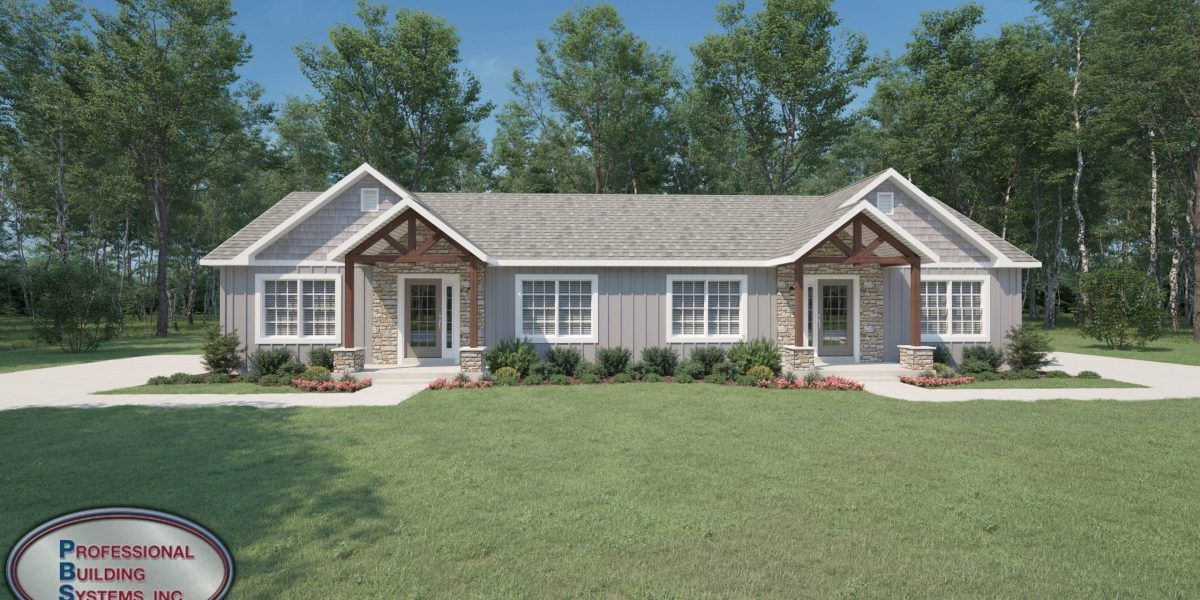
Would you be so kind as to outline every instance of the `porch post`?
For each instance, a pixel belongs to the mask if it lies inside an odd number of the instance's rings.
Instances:
[[[469,335],[469,343],[472,348],[478,348],[478,299],[479,295],[478,284],[478,262],[475,260],[470,260],[470,289],[469,312],[470,316]]]
[[[921,345],[920,319],[921,315],[921,269],[919,257],[910,258],[910,345],[916,347]]]
[[[343,279],[344,283],[343,306],[343,348],[354,348],[354,294],[355,264],[354,259],[348,255],[345,258],[344,276]]]
[[[804,274],[802,261],[799,259],[795,262],[794,269],[794,324],[795,330],[794,334],[796,346],[804,346],[804,331],[802,327],[804,322],[804,308],[803,304],[806,294],[804,287]]]

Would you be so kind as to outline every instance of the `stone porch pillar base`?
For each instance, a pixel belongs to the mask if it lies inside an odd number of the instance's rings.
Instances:
[[[805,373],[813,369],[815,365],[815,348],[803,346],[785,345],[780,348],[782,362],[784,370],[800,374]]]
[[[898,345],[901,368],[911,370],[921,371],[931,369],[933,364],[933,356],[935,348],[931,346]]]
[[[332,349],[333,355],[334,373],[341,374],[354,373],[363,370],[365,363],[365,348],[361,347],[354,347],[350,348],[342,347]]]
[[[484,368],[483,354],[487,347],[480,346],[478,347],[464,347],[460,348],[460,367],[462,372],[471,375],[482,375]]]

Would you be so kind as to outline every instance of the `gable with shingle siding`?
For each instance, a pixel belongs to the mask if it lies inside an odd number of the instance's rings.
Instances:
[[[400,201],[399,197],[380,182],[368,176],[334,198],[308,218],[294,227],[280,239],[258,253],[256,258],[260,260],[325,260],[328,253],[353,234]],[[379,190],[379,211],[365,212],[361,210],[360,195],[363,188],[374,188]]]
[[[894,194],[895,208],[890,218],[939,255],[942,262],[959,262],[988,263],[995,259],[987,253],[955,231],[953,227],[937,216],[889,179],[869,193],[867,199],[874,201],[875,194],[881,192]]]

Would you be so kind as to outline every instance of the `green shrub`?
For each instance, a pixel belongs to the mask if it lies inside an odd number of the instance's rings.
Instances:
[[[629,373],[625,372],[620,372],[622,373],[618,373],[612,377],[612,383],[618,384],[629,383],[633,381],[633,377]]]
[[[788,371],[783,374],[783,377],[787,383],[791,384],[797,382],[797,377],[795,373],[791,371]]]
[[[1085,317],[1080,329],[1084,336],[1101,341],[1111,348],[1143,347],[1160,336],[1162,315],[1161,306],[1162,296],[1161,290],[1153,278],[1139,270],[1126,267],[1096,270],[1081,277],[1081,290],[1087,297],[1083,312]]]
[[[115,275],[106,268],[98,270],[88,261],[75,260],[64,264],[53,261],[46,265],[30,270],[27,291],[34,322],[33,337],[42,342],[57,345],[65,351],[74,353],[94,350],[115,335],[120,321],[120,292]]]
[[[168,385],[172,383],[172,378],[168,376],[154,376],[147,381],[147,385]]]
[[[644,362],[638,361],[629,364],[624,372],[629,374],[634,380],[642,380],[649,371],[648,367]]]
[[[1101,379],[1101,375],[1094,371],[1087,370],[1085,371],[1081,371],[1077,376],[1078,378],[1083,379]]]
[[[333,372],[334,367],[334,362],[333,351],[326,347],[315,347],[310,350],[308,357],[310,366],[318,366],[323,367]]]
[[[691,374],[684,372],[677,372],[674,379],[675,383],[688,384],[692,383],[696,380]]]
[[[688,359],[678,363],[675,374],[677,378],[682,375],[686,375],[694,379],[701,379],[706,376],[708,372],[703,364],[699,361],[692,359]]]
[[[240,343],[236,330],[223,334],[219,333],[218,329],[214,327],[206,330],[202,346],[202,363],[209,372],[217,374],[227,374],[237,370],[241,367],[242,361],[238,351],[238,347]]]
[[[338,380],[342,382],[353,382],[358,380],[353,374],[349,373],[343,373]]]
[[[602,374],[600,366],[594,362],[585,360],[580,362],[576,368],[575,373],[576,377],[581,377],[588,374],[597,375],[598,379]]]
[[[266,386],[285,386],[290,385],[293,379],[290,375],[279,373],[273,374],[263,375],[258,378],[258,384]]]
[[[520,383],[520,377],[519,373],[515,368],[509,367],[502,367],[493,373],[492,374],[493,380],[497,385],[508,386],[516,385]]]
[[[494,372],[506,366],[514,368],[523,377],[527,375],[531,366],[539,362],[538,354],[532,343],[524,339],[512,339],[501,341],[484,351],[484,360],[488,371]]]
[[[597,384],[601,382],[600,376],[595,372],[585,372],[579,376],[579,382],[582,384]]]
[[[324,367],[318,366],[313,366],[308,368],[300,374],[298,378],[309,381],[327,381],[331,378],[330,370]]]
[[[1018,371],[1012,371],[1021,379],[1037,379],[1041,377],[1041,373],[1035,370],[1020,370]]]
[[[1003,378],[1000,373],[989,371],[982,371],[980,372],[970,373],[970,376],[974,378],[977,381],[992,381]]]
[[[462,383],[466,383],[471,381],[471,377],[464,372],[459,371],[453,378],[456,382]]]
[[[571,385],[571,378],[564,374],[559,373],[553,375],[548,378],[548,383],[556,385]]]
[[[746,374],[758,381],[773,379],[775,374],[771,369],[763,365],[756,365],[749,369]]]
[[[689,354],[689,360],[694,361],[700,364],[703,370],[699,373],[690,373],[695,377],[702,377],[712,373],[714,366],[726,360],[726,352],[724,348],[715,346],[704,346],[693,349]]]
[[[178,372],[170,375],[170,383],[175,384],[184,384],[191,383],[193,376],[190,374],[182,372]]]
[[[1015,380],[1022,379],[1021,372],[1010,370],[1007,371],[991,372],[986,371],[982,373],[991,373],[996,376],[990,379],[1011,380]]]
[[[768,367],[774,375],[782,371],[782,365],[780,353],[774,340],[764,338],[746,342],[737,342],[728,351],[729,361],[735,365],[739,374],[745,373],[754,366],[761,365]]]
[[[959,371],[966,372],[998,371],[1003,362],[1003,354],[991,345],[982,344],[966,346],[963,350]],[[968,370],[968,363],[971,363]]]
[[[929,369],[931,370],[923,370],[917,374],[921,377],[930,378],[934,378],[939,376],[935,370]]]
[[[556,373],[560,373],[569,376],[575,376],[577,373],[577,368],[582,360],[582,355],[578,350],[568,347],[551,347],[547,352],[547,362],[552,366]]]
[[[667,347],[649,347],[642,350],[641,357],[646,366],[648,373],[652,372],[662,376],[671,376],[675,374],[678,362],[678,354],[674,349]]]
[[[1071,378],[1070,374],[1064,371],[1060,370],[1053,370],[1045,372],[1045,376],[1049,378]]]
[[[940,363],[946,365],[950,364],[952,361],[952,357],[951,353],[947,347],[943,345],[934,345],[933,359],[934,363]]]
[[[720,376],[723,382],[724,381],[732,380],[742,374],[736,365],[730,362],[722,362],[715,365],[711,374]]]
[[[704,382],[712,384],[723,385],[727,381],[726,377],[722,374],[714,372],[704,377]]]
[[[531,373],[522,380],[525,385],[540,385],[544,383],[545,379],[541,374],[535,373]]]
[[[250,366],[251,372],[259,376],[276,374],[283,368],[293,362],[294,358],[292,350],[285,348],[277,348],[275,349],[261,349],[254,353],[250,358]]]
[[[1039,325],[1026,324],[1021,326],[1014,326],[1008,331],[1004,354],[1004,358],[1010,368],[1015,370],[1038,369],[1049,364],[1050,338]]]
[[[538,362],[531,364],[528,370],[528,375],[531,376],[536,375],[545,380],[552,376],[559,373],[550,363]]]
[[[754,387],[758,384],[758,380],[748,375],[742,375],[735,380],[737,385],[745,387]]]
[[[619,347],[603,348],[597,351],[597,361],[604,376],[614,376],[625,371],[629,363],[631,357],[631,353],[627,348]]]
[[[308,369],[301,362],[291,362],[283,365],[278,369],[277,374],[286,375],[295,378],[303,374]]]
[[[642,378],[642,382],[653,383],[657,383],[662,382],[662,376],[655,372],[651,371],[646,373]]]
[[[940,377],[951,377],[956,375],[955,370],[946,364],[937,362],[932,364],[932,370]]]
[[[825,379],[824,375],[820,371],[813,369],[804,374],[804,380],[806,383],[811,384]]]
[[[224,373],[212,373],[207,378],[207,383],[214,384],[227,384],[232,382],[232,378],[228,374]]]

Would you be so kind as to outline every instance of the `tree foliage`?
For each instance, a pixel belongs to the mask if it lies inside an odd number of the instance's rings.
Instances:
[[[1103,342],[1111,348],[1143,347],[1160,336],[1162,314],[1161,307],[1161,292],[1152,277],[1138,270],[1126,267],[1097,270],[1083,277],[1082,286],[1089,298],[1086,321],[1082,328],[1084,335]]]

